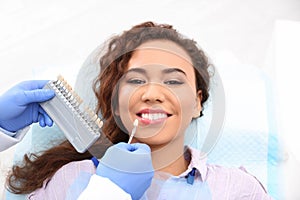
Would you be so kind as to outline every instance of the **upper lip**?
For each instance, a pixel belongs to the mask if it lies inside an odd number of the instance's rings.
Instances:
[[[162,113],[167,115],[168,117],[172,115],[172,114],[169,113],[161,109],[146,108],[142,109],[136,114],[139,115],[148,113],[148,114],[152,113],[150,114],[158,113]]]

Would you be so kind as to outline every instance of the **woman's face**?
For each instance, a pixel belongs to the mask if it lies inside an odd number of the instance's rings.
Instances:
[[[118,105],[115,114],[119,116],[129,135],[133,127],[133,123],[136,118],[139,122],[138,127],[134,138],[135,142],[142,142],[152,146],[163,146],[168,143],[179,138],[183,140],[186,128],[194,117],[198,117],[201,109],[201,92],[196,90],[194,69],[189,56],[179,45],[170,41],[162,40],[155,40],[143,44],[135,50],[129,62],[127,72],[120,80]]]

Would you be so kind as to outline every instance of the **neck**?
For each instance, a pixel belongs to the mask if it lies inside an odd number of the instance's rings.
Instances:
[[[173,175],[178,175],[185,171],[187,168],[189,163],[185,160],[184,156],[183,139],[182,140],[178,139],[171,142],[167,144],[162,147],[151,147],[152,153],[152,162],[155,170],[169,173]]]

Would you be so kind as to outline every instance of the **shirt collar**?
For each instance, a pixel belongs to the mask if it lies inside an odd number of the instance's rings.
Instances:
[[[187,176],[190,171],[194,168],[196,168],[199,173],[203,182],[204,181],[206,180],[207,172],[207,164],[206,166],[207,159],[207,155],[204,153],[194,148],[190,147],[186,147],[185,153],[184,155],[185,159],[190,161],[190,163],[186,171],[179,175],[179,177],[183,177]]]

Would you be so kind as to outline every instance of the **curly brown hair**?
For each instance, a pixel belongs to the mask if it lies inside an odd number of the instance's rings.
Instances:
[[[195,41],[184,37],[175,30],[171,25],[165,24],[158,24],[148,21],[135,26],[119,35],[115,36],[110,39],[103,55],[100,60],[101,71],[95,80],[93,87],[95,93],[98,101],[96,111],[101,114],[105,122],[102,131],[101,137],[93,147],[93,152],[97,152],[97,157],[102,156],[106,149],[113,143],[124,142],[128,141],[128,134],[124,133],[117,124],[113,115],[112,101],[116,98],[114,90],[117,85],[119,80],[126,72],[128,63],[135,49],[142,44],[148,41],[155,40],[169,40],[179,45],[187,52],[191,59],[196,76],[196,87],[197,91],[201,90],[201,105],[206,102],[209,96],[209,82],[210,76],[208,68],[211,66],[206,55],[197,45]],[[50,179],[58,169],[69,162],[89,159],[93,156],[88,152],[82,153],[78,153],[67,140],[59,145],[39,154],[24,155],[24,160],[22,165],[14,165],[11,171],[7,178],[7,189],[12,192],[18,194],[24,194],[29,193],[41,187],[44,181]]]

